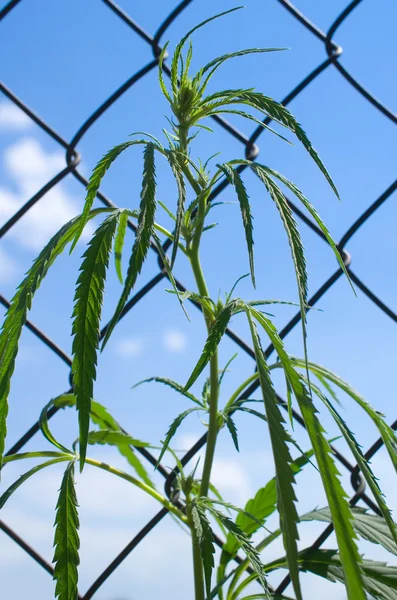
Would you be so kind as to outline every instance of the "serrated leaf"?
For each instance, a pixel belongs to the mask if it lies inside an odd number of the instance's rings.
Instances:
[[[178,189],[178,197],[176,217],[176,223],[175,227],[172,253],[171,258],[171,269],[173,268],[178,248],[182,224],[183,223],[184,209],[186,197],[186,190],[185,183],[181,167],[177,156],[172,151],[168,151],[166,156],[171,167]]]
[[[251,277],[254,288],[255,288],[254,254],[253,251],[254,242],[253,237],[253,219],[248,195],[244,183],[237,170],[233,169],[226,164],[224,165],[217,165],[222,172],[224,173],[230,184],[235,187],[236,192],[240,206],[248,251]]]
[[[184,396],[196,404],[202,406],[201,401],[196,398],[193,394],[184,390],[183,386],[172,380],[168,378],[158,377],[152,377],[147,379],[146,379],[139,382],[133,386],[133,389],[145,383],[155,382],[163,384],[171,388],[177,392]]]
[[[347,591],[349,600],[365,600],[365,595],[363,591],[363,585],[362,572],[360,567],[361,559],[355,542],[356,536],[352,524],[352,514],[347,499],[347,495],[340,482],[340,474],[336,466],[330,446],[324,435],[324,430],[316,415],[317,411],[303,385],[300,389],[293,385],[294,393],[297,398],[299,405],[314,452],[327,498],[331,511],[337,540],[345,577]]]
[[[75,291],[72,332],[74,336],[72,347],[73,360],[72,367],[73,386],[77,401],[76,406],[79,416],[80,462],[80,468],[83,468],[85,460],[90,417],[91,403],[93,395],[93,385],[96,378],[97,351],[100,338],[100,326],[105,280],[113,239],[120,214],[118,210],[104,220],[94,234],[83,256],[83,260]]]
[[[163,64],[167,49],[169,42],[166,42],[160,54],[159,59],[159,72],[158,74],[160,87],[163,93],[167,100],[171,103],[171,98],[165,84],[163,76]]]
[[[397,547],[389,528],[384,518],[375,514],[368,513],[368,510],[360,507],[352,507],[353,518],[352,524],[357,534],[362,538],[370,542],[383,546],[387,551],[397,555]],[[301,521],[309,521],[314,520],[331,523],[332,519],[329,507],[316,509],[299,517]]]
[[[72,452],[70,450],[58,442],[53,435],[49,427],[48,418],[48,410],[54,403],[53,399],[48,403],[47,403],[41,412],[39,420],[39,426],[41,431],[46,439],[53,445],[63,452],[70,453]]]
[[[270,321],[256,309],[250,308],[251,312],[266,330],[275,347],[294,394],[298,402],[301,411],[317,462],[325,491],[332,512],[338,544],[346,575],[347,587],[350,600],[364,600],[361,583],[360,558],[354,539],[356,537],[351,523],[352,517],[346,494],[341,485],[338,471],[333,458],[332,450],[324,434],[324,430],[316,415],[317,411],[298,373],[294,368],[292,361],[285,351],[282,342]]]
[[[90,416],[93,423],[97,425],[102,429],[110,429],[113,431],[125,433],[121,428],[119,424],[112,416],[104,406],[93,400],[91,403],[91,411]],[[141,479],[148,485],[153,488],[155,487],[143,465],[136,455],[133,449],[127,445],[122,444],[117,446],[121,455],[124,456],[130,465]],[[75,406],[76,402],[76,397],[72,394],[68,394],[54,399],[54,405],[61,407],[70,406]]]
[[[219,343],[225,332],[229,322],[233,314],[238,307],[240,301],[233,300],[233,301],[229,303],[221,310],[211,327],[201,356],[183,390],[186,391],[191,387],[208,363],[215,352]]]
[[[239,452],[239,450],[238,435],[236,426],[231,416],[227,415],[224,415],[225,423],[229,431],[233,441],[235,447],[238,452]]]
[[[260,488],[252,499],[248,500],[243,511],[239,512],[236,519],[236,523],[249,537],[253,535],[266,520],[276,510],[277,504],[277,485],[276,478],[272,478],[264,487]],[[296,459],[291,464],[291,468],[295,475],[300,473],[306,464],[308,464],[314,451],[310,450]],[[238,548],[238,546],[230,535],[222,549],[233,557]]]
[[[155,146],[152,142],[146,144],[144,152],[144,163],[142,184],[141,199],[138,220],[138,226],[135,234],[135,238],[130,259],[126,278],[124,288],[114,314],[108,326],[103,340],[102,351],[120,317],[124,307],[133,288],[147,255],[153,230],[156,207],[156,189],[154,153]]]
[[[375,598],[381,600],[397,600],[397,568],[394,566],[390,566],[383,562],[374,561],[363,559],[362,564],[363,575],[362,577],[365,590]],[[335,550],[307,550],[300,553],[299,563],[301,570],[312,573],[334,582],[341,582],[347,585],[346,578],[342,566],[340,557]]]
[[[317,152],[312,145],[305,132],[296,119],[286,107],[270,98],[258,92],[250,91],[242,94],[242,99],[246,101],[251,106],[264,112],[274,120],[291,130],[295,134],[297,138],[308,152],[323,174],[336,195],[339,198],[338,192],[327,170],[321,160]]]
[[[307,361],[307,347],[306,316],[307,294],[308,296],[306,262],[303,245],[296,221],[285,197],[281,190],[267,174],[264,170],[259,168],[255,170],[264,184],[269,194],[276,205],[282,220],[289,242],[297,280],[303,337],[303,343],[305,360]],[[290,420],[292,424],[292,415],[291,406],[289,402]]]
[[[233,109],[228,109],[222,108],[223,102],[221,101],[213,105],[209,104],[203,112],[204,112],[203,116],[210,116],[226,114],[230,114],[240,116],[248,120],[252,121],[264,129],[269,131],[287,143],[287,144],[292,145],[290,141],[271,127],[251,114],[241,110]],[[221,108],[214,108],[219,105]]]
[[[397,438],[396,434],[390,426],[385,421],[382,414],[375,410],[361,395],[342,379],[335,374],[324,367],[315,363],[309,362],[308,364],[309,368],[315,375],[319,374],[335,385],[349,396],[365,411],[375,424],[380,434],[397,473]],[[293,359],[299,366],[301,361],[295,358]]]
[[[370,489],[387,524],[395,542],[397,545],[397,528],[377,481],[369,465],[369,461],[367,461],[355,439],[353,434],[332,404],[322,393],[316,386],[312,386],[313,390],[327,408],[331,415],[335,421],[352,453]]]
[[[259,582],[263,588],[267,595],[265,596],[270,600],[271,598],[267,581],[264,572],[259,553],[251,543],[249,539],[243,531],[229,517],[218,510],[211,504],[206,504],[208,509],[216,518],[220,520],[223,525],[236,539],[249,560]]]
[[[165,440],[159,457],[156,464],[160,464],[162,458],[168,447],[171,440],[175,434],[177,430],[183,421],[187,416],[193,412],[200,410],[199,408],[190,408],[177,416],[171,424],[167,432]]]
[[[282,51],[287,49],[285,48],[248,48],[250,49],[245,49],[231,53],[225,54],[214,59],[201,68],[199,74],[200,72],[201,78],[207,71],[211,71],[210,72],[203,83],[200,91],[203,93],[209,81],[217,69],[225,62],[229,60],[237,57],[244,56],[250,54],[255,54],[273,52]]]
[[[211,592],[211,577],[214,566],[214,556],[215,551],[213,534],[211,528],[210,523],[205,513],[205,511],[199,504],[194,503],[191,508],[191,515],[193,524],[200,548],[205,580],[206,594],[209,599]]]
[[[297,526],[299,520],[295,504],[296,498],[294,488],[295,480],[293,471],[291,467],[292,460],[288,446],[290,437],[284,426],[284,421],[277,403],[277,398],[270,377],[269,370],[261,346],[256,327],[251,315],[254,309],[247,307],[246,312],[253,342],[258,373],[264,401],[269,430],[276,473],[277,489],[277,506],[280,518],[280,528],[283,532],[283,541],[286,552],[291,580],[298,600],[302,600],[297,562],[297,541],[299,537]]]
[[[10,389],[10,381],[14,370],[19,341],[34,295],[55,259],[62,253],[68,243],[72,241],[78,228],[81,217],[78,216],[67,223],[54,235],[33,263],[12,299],[3,324],[0,337],[0,467],[3,453],[6,434],[6,419],[8,411],[8,397]],[[92,211],[87,218],[91,219],[102,213],[114,212],[115,209],[102,208]]]
[[[183,304],[180,292],[178,288],[166,255],[164,251],[160,240],[154,230],[152,232],[152,236],[156,247],[165,269],[169,280],[173,287],[173,290],[177,297],[183,311],[187,319],[190,321],[188,314]]]
[[[122,445],[127,445],[135,447],[148,447],[151,445],[149,443],[132,437],[126,434],[121,431],[115,431],[111,429],[102,429],[98,431],[91,431],[88,433],[87,442],[91,445],[98,444],[119,446]]]
[[[314,219],[324,235],[328,243],[331,247],[340,266],[348,280],[354,292],[353,285],[340,253],[327,227],[314,207],[297,186],[291,182],[281,174],[274,170],[264,166],[265,165],[260,165],[261,168],[265,170],[271,175],[277,178],[293,192]]]
[[[122,152],[133,145],[140,145],[149,143],[144,139],[140,139],[138,140],[130,140],[121,144],[117,145],[107,152],[97,164],[92,173],[89,180],[84,208],[80,220],[79,225],[75,234],[71,248],[70,253],[73,251],[89,219],[88,216],[92,207],[103,178],[109,168]]]
[[[233,12],[242,8],[241,6],[222,12],[211,17],[201,22],[193,28],[181,39],[176,48],[172,59],[171,68],[171,80],[172,88],[175,95],[178,90],[178,62],[183,48],[186,42],[193,33],[204,26],[208,23],[223,16]]]
[[[124,243],[128,222],[128,212],[123,210],[120,214],[114,246],[115,266],[117,275],[119,280],[121,284],[123,283],[122,264],[122,254]]]
[[[77,509],[77,499],[74,487],[74,464],[72,461],[67,468],[64,475],[56,508],[55,530],[54,543],[55,548],[53,562],[55,563],[54,570],[54,578],[56,582],[55,597],[59,600],[76,600],[78,593],[77,585],[78,581],[79,550],[80,544],[78,533],[79,525],[79,521]]]
[[[34,467],[19,477],[0,497],[0,510],[2,509],[7,501],[10,497],[25,481],[38,472],[43,469],[47,467],[57,463],[66,461],[70,461],[70,455],[59,456],[58,457],[40,464]]]

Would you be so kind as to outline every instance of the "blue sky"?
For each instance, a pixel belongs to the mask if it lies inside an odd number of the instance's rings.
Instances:
[[[150,47],[123,24],[103,3],[95,0],[21,2],[1,24],[1,80],[66,139],[71,139],[84,121],[119,85],[152,59]],[[395,176],[395,141],[392,123],[363,100],[331,67],[289,106],[305,128],[335,180],[343,200],[339,203],[305,152],[296,144],[293,148],[266,133],[259,139],[260,161],[284,173],[302,189],[317,208],[337,240],[351,224],[392,182]],[[155,374],[185,382],[205,340],[201,314],[189,306],[190,324],[162,281],[122,322],[100,359],[96,395],[132,434],[158,444],[174,416],[187,406],[169,390],[153,385],[131,390],[133,383]],[[248,86],[281,99],[325,58],[324,46],[291,17],[277,1],[246,0],[246,9],[195,34],[193,70],[217,55],[247,47],[289,47],[290,51],[238,59],[220,69],[212,85],[213,89]],[[328,366],[350,382],[392,421],[394,417],[396,345],[392,322],[360,292],[356,299],[345,280],[338,281],[309,316],[309,350],[311,359]],[[106,475],[89,472],[79,479],[77,490],[81,508],[82,565],[80,575],[82,592],[157,508],[123,483],[110,486]],[[5,221],[65,164],[64,150],[4,98],[0,98],[0,221]],[[134,554],[97,594],[98,600],[125,600],[171,594],[178,599],[190,594],[189,542],[169,518]],[[337,32],[336,41],[345,49],[341,63],[383,102],[393,108],[396,68],[392,38],[397,9],[392,0],[384,0],[381,10],[374,2],[363,2]],[[0,285],[8,298],[48,237],[83,207],[84,188],[70,175],[33,208],[0,242]],[[79,170],[86,176],[105,151],[135,131],[148,131],[161,138],[168,110],[157,84],[155,69],[125,94],[90,128],[77,147],[83,158]],[[297,301],[297,293],[287,240],[276,211],[253,176],[244,177],[253,205],[258,288],[254,292],[247,278],[237,289],[242,298],[274,298]],[[36,418],[45,402],[68,388],[68,369],[26,330],[11,390],[8,445],[14,443]],[[226,434],[221,433],[214,480],[229,498],[241,504],[273,475],[268,437],[261,424],[237,418],[242,452],[237,456]],[[395,194],[348,244],[354,272],[393,309],[397,298],[393,270],[397,245],[394,229],[396,211]],[[231,204],[213,210],[218,227],[208,232],[203,244],[203,262],[212,296],[225,292],[249,269],[238,206]],[[37,295],[29,318],[70,354],[70,329],[74,284],[84,246],[82,241],[73,255],[60,257]],[[50,560],[53,513],[61,472],[42,473],[12,498],[4,511],[4,519]],[[1,578],[9,597],[51,598],[52,580],[1,535],[0,555],[6,566]],[[103,181],[103,190],[118,206],[138,206],[142,163],[139,149],[123,156]],[[302,223],[311,294],[334,272],[336,264],[331,251]],[[193,146],[193,154],[204,159],[220,149],[222,161],[243,156],[243,146],[215,124],[213,134],[202,132]],[[127,0],[121,5],[146,31],[153,33],[174,6],[174,1],[138,3]],[[190,27],[214,12],[213,2],[192,2],[165,34],[173,46]],[[325,31],[343,8],[346,2],[314,3],[304,0],[297,7]],[[226,400],[235,387],[252,372],[252,361],[241,351],[225,381],[221,402]],[[324,503],[323,495],[310,493],[316,479],[313,470],[301,475],[298,495],[302,511]],[[366,420],[346,402],[344,414],[365,448],[376,436]],[[181,429],[174,446],[184,450],[201,435],[204,426],[193,416]],[[163,163],[158,165],[159,199],[171,207],[175,206],[175,188]],[[76,436],[76,418],[72,411],[55,417],[53,430],[67,442]],[[105,300],[104,323],[111,315],[121,289],[111,268]],[[313,591],[308,577],[304,578],[306,599],[316,598],[321,586],[325,598],[337,598],[334,585],[320,582]],[[178,593],[171,578],[153,578],[152,567],[164,574],[186,568]],[[303,353],[299,326],[287,338],[287,349],[295,355]],[[138,282],[138,289],[157,272],[157,260],[151,255]],[[276,326],[281,328],[294,313],[294,308],[274,308]],[[190,288],[193,284],[182,256],[176,263],[176,275]],[[387,489],[390,473],[381,452],[374,462]],[[22,472],[23,464],[5,469],[2,487]],[[226,339],[220,350],[223,365],[237,349]],[[232,327],[248,340],[245,323],[236,317]],[[302,529],[303,542],[310,543],[315,532],[310,524]],[[236,118],[232,122],[249,136],[252,126]],[[120,465],[118,457],[102,449],[102,458]],[[47,446],[36,436],[27,447],[43,449]],[[219,0],[216,11],[227,10],[232,4]],[[296,429],[296,437],[303,446],[306,442],[304,434]],[[229,189],[219,199],[234,200]],[[336,431],[326,418],[330,435]],[[157,220],[168,224],[165,214]]]

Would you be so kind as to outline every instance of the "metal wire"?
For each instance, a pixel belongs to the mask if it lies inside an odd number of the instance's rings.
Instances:
[[[66,150],[65,168],[49,181],[10,218],[0,229],[0,239],[38,202],[53,188],[71,173],[81,185],[87,186],[87,180],[78,169],[81,157],[76,148],[81,139],[98,119],[121,97],[141,79],[157,67],[163,36],[170,26],[193,0],[182,0],[159,27],[153,37],[149,34],[112,0],[97,0],[102,2],[112,11],[108,18],[120,18],[133,35],[137,35],[152,48],[154,59],[139,69],[89,116],[69,142],[56,132],[44,118],[38,115],[4,83],[0,82],[0,91],[17,106],[62,148]],[[286,106],[301,93],[328,68],[335,68],[348,83],[379,112],[396,125],[397,116],[370,93],[341,65],[342,49],[333,38],[341,25],[354,11],[363,0],[352,0],[340,14],[325,34],[288,0],[277,0],[296,20],[323,44],[327,57],[296,86],[281,102]],[[371,204],[349,228],[341,238],[338,246],[351,277],[357,287],[393,321],[397,323],[397,314],[378,297],[350,268],[351,257],[345,247],[350,240],[386,201],[390,200],[397,188],[397,179]],[[122,562],[168,513],[164,507],[152,518],[109,565],[79,600],[90,600]],[[334,447],[335,456],[342,466],[350,472],[354,493],[350,501],[352,506],[361,501],[378,514],[378,508],[366,494],[365,482],[357,465],[353,465]],[[259,154],[259,148],[256,144],[264,129],[258,126],[248,138],[223,118],[216,117],[216,121],[232,136],[243,145],[246,157],[253,159]],[[52,576],[53,567],[4,522],[0,521],[0,529]],[[167,275],[155,245],[151,249],[158,254],[159,271],[127,304],[122,315],[126,314]],[[71,367],[71,358],[43,332],[28,320],[26,327],[62,361]],[[178,472],[176,467],[171,473],[160,464],[159,471],[165,479],[165,491],[168,497],[183,510],[183,506],[173,488],[173,483]],[[326,279],[309,301],[309,305],[313,306],[326,294],[342,275],[342,270],[338,269]],[[40,429],[36,422],[13,446],[8,453],[14,453],[22,449]],[[299,219],[303,221],[325,242],[324,235],[317,225],[288,200],[289,204]],[[204,434],[180,461],[185,466],[207,442]],[[253,359],[254,353],[251,346],[229,329],[226,334]],[[4,20],[13,10],[17,10],[23,0],[11,0],[0,11],[0,21]],[[299,322],[302,316],[298,312],[285,326],[280,334],[283,339]],[[330,524],[313,543],[313,548],[319,548],[334,530]],[[383,443],[379,437],[364,455],[369,459],[382,447]],[[147,460],[154,466],[157,459],[144,448],[135,448]],[[211,199],[217,197],[229,184],[223,179],[212,193]],[[114,206],[113,202],[102,193],[98,191],[98,200],[106,206]],[[275,590],[281,594],[291,582],[288,575]],[[258,384],[254,382],[242,397],[247,397],[257,389]],[[294,411],[294,420],[304,428],[304,424],[300,415]],[[8,309],[9,301],[0,294],[0,303]],[[50,419],[58,410],[53,407],[47,412]],[[270,345],[265,352],[268,358],[274,350]],[[286,402],[279,397],[280,405],[286,410]],[[216,536],[217,545],[222,546],[222,540]],[[164,72],[169,75],[169,68],[164,64]],[[176,282],[181,290],[185,289],[181,282]],[[397,419],[391,426],[397,430]],[[164,249],[168,250],[169,242],[165,242]],[[263,122],[267,124],[272,120],[268,118]],[[105,335],[107,325],[100,334]],[[133,222],[128,225],[134,231]]]

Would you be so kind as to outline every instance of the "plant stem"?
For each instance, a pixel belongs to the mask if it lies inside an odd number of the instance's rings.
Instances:
[[[204,464],[200,492],[200,496],[207,496],[208,494],[211,472],[214,456],[218,430],[218,407],[219,385],[218,372],[219,374],[218,361],[218,351],[216,350],[210,361],[210,401],[208,434]],[[201,265],[199,255],[199,246],[204,219],[202,219],[201,225],[196,232],[193,241],[192,248],[190,254],[190,261],[199,292],[202,296],[209,296],[207,287]],[[204,310],[204,315],[208,332],[212,325],[213,317],[211,314]],[[199,218],[204,216],[206,199],[204,196],[200,201],[199,206]]]
[[[190,506],[188,501],[187,511],[192,538],[192,543],[193,565],[194,573],[195,595],[195,600],[205,600],[204,583],[202,560],[201,555],[198,538],[196,532],[194,525],[192,521]]]
[[[218,367],[218,351],[216,350],[210,362],[210,402],[208,434],[202,478],[200,489],[200,496],[207,496],[208,494],[218,430],[218,400],[219,390]],[[199,199],[198,212],[198,223],[193,238],[191,248],[188,253],[199,293],[203,296],[209,296],[208,290],[201,265],[199,253],[199,249],[204,223],[206,205],[210,191],[204,194],[200,185],[190,170],[187,160],[182,170]],[[188,504],[189,525],[191,530],[195,589],[195,600],[205,600],[205,594],[202,559],[197,535],[189,514],[189,501]],[[188,156],[187,146],[188,132],[186,128],[180,127],[181,150]],[[204,309],[204,316],[208,333],[212,325],[213,315]]]
[[[86,458],[86,463],[109,472],[131,483],[147,493],[159,502],[172,513],[182,521],[187,524],[188,522],[186,515],[173,504],[151,487],[117,468],[97,460]]]

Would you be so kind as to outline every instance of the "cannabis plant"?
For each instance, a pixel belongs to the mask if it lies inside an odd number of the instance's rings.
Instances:
[[[6,431],[7,402],[20,336],[36,290],[59,255],[71,244],[72,251],[88,222],[97,217],[105,217],[92,236],[83,257],[75,291],[72,332],[73,340],[72,391],[50,401],[40,414],[40,429],[54,450],[5,455],[2,464],[32,458],[44,460],[22,476],[0,496],[1,508],[22,483],[40,470],[63,461],[66,465],[56,508],[55,529],[55,597],[64,600],[76,600],[79,557],[79,523],[74,482],[74,466],[88,464],[122,478],[154,498],[190,531],[194,572],[194,587],[189,596],[199,600],[218,598],[222,600],[287,599],[283,591],[276,593],[268,581],[268,574],[279,569],[287,570],[296,600],[302,600],[300,571],[344,583],[349,600],[365,600],[368,594],[383,600],[397,599],[397,568],[362,558],[357,547],[357,537],[365,538],[397,555],[397,529],[375,477],[354,436],[337,409],[337,389],[343,392],[361,407],[377,427],[393,465],[397,469],[396,436],[380,414],[346,383],[327,369],[308,360],[306,344],[307,278],[305,257],[299,230],[282,188],[287,188],[318,224],[349,281],[344,262],[330,234],[314,207],[296,185],[271,166],[240,158],[209,167],[209,161],[194,161],[190,144],[201,129],[208,131],[208,118],[223,115],[239,115],[277,134],[268,124],[270,119],[292,133],[307,151],[338,196],[335,185],[300,124],[286,107],[254,89],[227,89],[207,94],[208,83],[226,61],[243,55],[281,50],[252,48],[217,57],[191,75],[192,45],[190,39],[194,31],[221,15],[213,16],[190,30],[175,48],[169,71],[170,85],[163,76],[167,45],[159,57],[159,85],[172,111],[168,131],[164,129],[165,145],[150,134],[140,134],[113,148],[99,161],[90,178],[83,213],[63,226],[40,253],[16,292],[5,319],[0,340],[0,452],[3,456]],[[179,383],[163,377],[154,377],[150,380],[169,386],[186,400],[187,408],[171,423],[161,447],[158,465],[168,451],[177,461],[169,498],[156,490],[135,452],[149,445],[127,434],[107,409],[95,400],[94,385],[99,344],[103,350],[123,313],[151,246],[156,248],[177,300],[184,311],[187,299],[201,307],[208,336],[204,348],[186,383]],[[211,206],[211,192],[225,178],[234,191],[240,208],[252,283],[255,289],[254,246],[252,206],[241,174],[243,165],[257,175],[270,201],[276,205],[288,239],[297,282],[303,334],[303,358],[290,357],[270,316],[262,310],[273,300],[244,300],[231,291],[224,301],[212,298],[200,261],[200,248]],[[241,509],[220,498],[210,480],[218,434],[226,426],[238,452],[238,435],[233,417],[239,410],[262,420],[270,438],[276,475]],[[92,208],[104,175],[123,151],[138,145],[143,147],[143,175],[139,208]],[[227,399],[222,395],[223,370],[218,363],[218,349],[232,316],[247,320],[256,362],[256,371]],[[378,515],[350,505],[341,483],[332,448],[319,418],[318,405],[325,405],[355,459],[379,509]],[[186,473],[171,443],[184,418],[197,411],[208,430],[202,471]],[[309,463],[319,470],[328,505],[301,516],[297,512],[294,477]],[[156,159],[166,160],[177,185],[176,205],[165,207],[174,224],[172,233],[157,221]],[[336,540],[335,547],[298,549],[298,523],[309,520],[332,523]],[[67,444],[56,439],[49,426],[48,412],[55,407],[77,407],[79,438]],[[100,328],[105,279],[113,251],[116,271],[123,286],[118,305],[101,339]],[[89,457],[87,450],[93,444],[109,444],[118,448],[133,471],[134,475]],[[177,253],[183,254],[193,273],[197,289],[180,291],[172,274]],[[300,411],[311,446],[303,452],[294,440],[282,413],[285,407],[292,423],[293,410]],[[131,223],[136,231],[124,282],[121,264],[126,230]],[[261,551],[280,536],[285,554],[266,563],[261,560]],[[288,396],[284,408],[271,379],[276,370],[283,371]],[[273,345],[278,359],[269,365],[261,346],[265,338]],[[208,372],[202,395],[190,391],[201,373]],[[253,406],[249,392],[251,384],[259,384],[263,398]],[[220,541],[214,529],[222,531],[223,537],[215,579],[215,540]],[[270,533],[265,523],[277,510],[280,528]],[[262,529],[264,538],[254,545],[252,537]],[[298,449],[298,459],[291,458],[291,445]],[[169,258],[164,250],[173,245]]]

